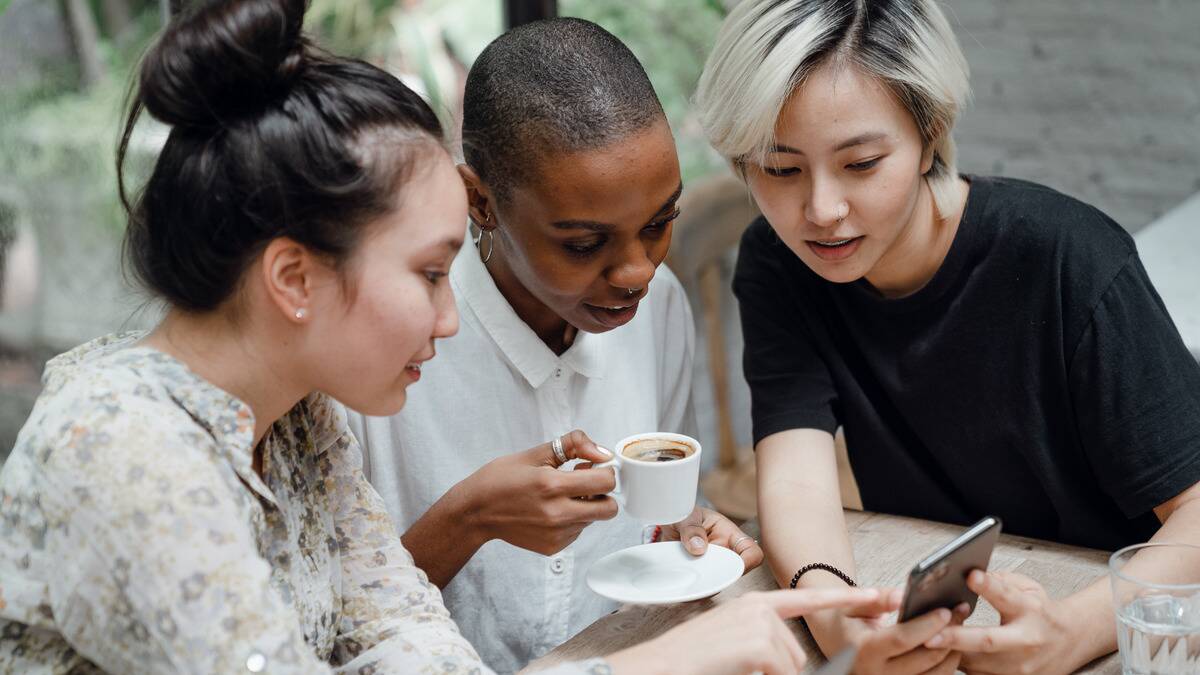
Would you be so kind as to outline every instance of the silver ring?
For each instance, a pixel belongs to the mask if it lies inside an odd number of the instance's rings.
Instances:
[[[734,540],[730,545],[730,549],[740,553],[741,552],[736,550],[737,545],[743,541],[749,539],[755,544],[757,544],[757,540],[754,539],[748,535],[744,535]]]
[[[568,460],[563,447],[562,441],[560,437],[556,437],[551,441],[552,450],[557,460],[560,465],[565,464]]]

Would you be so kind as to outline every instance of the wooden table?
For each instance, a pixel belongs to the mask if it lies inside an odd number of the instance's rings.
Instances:
[[[693,616],[749,591],[775,589],[776,583],[764,564],[712,599],[667,606],[631,605],[604,617],[533,664],[533,668],[544,668],[561,662],[605,655],[654,637]],[[847,510],[845,515],[855,555],[860,583],[865,586],[901,587],[914,563],[962,531],[962,527],[902,517]],[[1041,582],[1053,598],[1066,596],[1106,574],[1108,553],[1003,534],[991,560],[990,569],[1019,572]],[[824,660],[807,630],[797,621],[791,625],[811,663],[818,664]],[[1091,674],[1120,674],[1119,658],[1115,654],[1098,660],[1079,672]],[[967,624],[995,625],[1000,621],[995,609],[982,600]],[[757,536],[757,522],[749,522],[742,528]]]

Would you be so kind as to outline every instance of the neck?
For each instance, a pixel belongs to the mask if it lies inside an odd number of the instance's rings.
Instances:
[[[909,222],[889,249],[866,276],[867,281],[886,298],[898,298],[913,294],[925,286],[933,277],[944,262],[956,235],[963,211],[968,184],[960,179],[958,183],[959,191],[948,218],[939,217],[927,182],[922,181],[915,208]]]
[[[570,347],[576,332],[567,322],[527,290],[514,273],[508,262],[509,257],[504,255],[505,250],[498,250],[497,255],[493,255],[485,266],[501,294],[511,306],[519,318],[532,329],[542,342],[556,354],[560,355]],[[496,245],[500,244],[501,237],[496,237]],[[500,245],[500,249],[509,248]]]
[[[255,422],[253,443],[255,447],[274,423],[309,392],[289,375],[296,371],[283,363],[287,350],[269,346],[266,339],[239,329],[218,311],[195,315],[172,309],[154,331],[143,340],[144,344],[178,359],[201,378],[239,399],[251,408]]]

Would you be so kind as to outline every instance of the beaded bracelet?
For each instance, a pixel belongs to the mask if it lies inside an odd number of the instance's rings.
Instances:
[[[790,583],[789,587],[795,589],[802,575],[815,569],[826,571],[838,577],[851,587],[856,587],[857,585],[849,576],[834,566],[824,563],[811,563],[800,568],[795,574]]]

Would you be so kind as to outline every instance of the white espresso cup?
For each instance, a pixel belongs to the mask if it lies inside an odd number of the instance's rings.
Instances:
[[[613,450],[614,458],[595,467],[611,467],[616,475],[617,487],[613,494],[627,515],[645,524],[663,525],[679,522],[691,514],[695,507],[700,466],[701,446],[698,441],[686,435],[663,432],[651,432],[630,436],[618,442]],[[662,451],[655,454],[653,441],[661,441]],[[680,452],[686,455],[679,458],[664,459],[663,455],[674,455]]]

